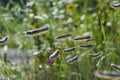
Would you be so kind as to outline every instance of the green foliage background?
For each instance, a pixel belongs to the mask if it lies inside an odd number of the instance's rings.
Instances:
[[[101,79],[94,76],[93,73],[95,70],[104,71],[114,71],[111,67],[111,63],[115,64],[120,65],[120,57],[119,59],[120,54],[119,49],[120,51],[120,27],[119,29],[120,21],[120,9],[115,9],[111,8],[111,4],[115,2],[117,3],[120,1],[106,0],[29,0],[29,1],[25,6],[24,3],[22,8],[19,4],[20,3],[15,3],[14,0],[11,0],[11,4],[10,2],[5,6],[0,5],[0,35],[1,39],[4,36],[8,35],[10,37],[9,38],[8,42],[4,44],[0,44],[0,46],[1,50],[2,50],[4,46],[8,46],[8,48],[23,50],[27,51],[28,50],[32,50],[33,52],[38,51],[42,51],[42,54],[39,54],[29,59],[27,63],[25,63],[15,64],[11,61],[6,62],[3,57],[4,56],[1,56],[0,63],[0,73],[1,71],[0,78],[1,80],[5,79],[16,80],[104,80],[106,79]],[[35,36],[27,36],[22,32],[29,30],[39,28],[46,25],[50,25],[49,29],[46,33]],[[72,41],[73,38],[79,36],[83,36],[87,34],[92,37],[93,41],[88,42],[82,41]],[[57,49],[61,50],[60,51],[59,56],[56,58],[52,60],[53,64],[52,66],[48,65],[49,59],[49,55],[55,51]],[[63,40],[56,40],[55,37],[62,34],[66,34],[64,33],[69,33],[73,34],[70,37]],[[79,55],[78,61],[76,63],[72,64],[67,63],[66,60],[71,57],[76,56],[74,55]],[[97,53],[99,52],[103,53],[101,57],[97,59],[91,59],[88,54],[92,54]],[[74,52],[67,53],[63,53],[62,50],[63,50],[71,47],[75,47],[76,48]],[[80,48],[79,45],[82,44],[92,44],[96,45],[90,48]],[[10,9],[10,4],[14,5]]]

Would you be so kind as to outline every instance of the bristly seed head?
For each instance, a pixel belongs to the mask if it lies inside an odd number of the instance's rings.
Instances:
[[[89,44],[85,45],[86,44],[81,44],[80,47],[87,48],[93,47],[94,45],[93,44]]]
[[[64,49],[63,52],[70,52],[75,50],[75,47],[71,47],[73,48]]]
[[[52,59],[58,56],[59,52],[58,48],[57,50],[52,53],[49,57],[49,59]]]
[[[91,39],[86,39],[85,42],[89,42],[94,40],[90,38]]]
[[[110,5],[112,6],[111,7],[114,9],[120,8],[120,3],[114,3]]]
[[[62,39],[70,36],[71,34],[72,33],[68,33],[66,34],[60,35],[55,38],[57,39]]]
[[[27,35],[34,35],[48,30],[49,28],[49,26],[47,25],[45,26],[37,29],[31,30],[27,30],[29,31],[23,32]]]
[[[67,60],[67,62],[73,64],[71,63],[77,62],[78,58],[78,55],[75,56]]]
[[[100,56],[103,54],[99,52],[94,54],[89,54],[90,58],[96,59],[100,57]]]
[[[39,52],[34,52],[33,55],[35,55],[35,56],[42,53],[42,51],[37,51]]]
[[[76,41],[79,40],[87,39],[91,38],[89,35],[88,36],[78,37],[77,37],[72,40]]]
[[[111,67],[116,70],[119,71],[120,71],[120,65],[112,64],[111,63]]]
[[[120,73],[118,72],[112,72],[100,71],[95,71],[93,74],[97,77],[101,78],[110,79],[115,79],[113,80],[118,79],[120,80]]]
[[[9,37],[7,36],[4,37],[0,39],[0,43],[6,43],[4,42],[8,41]]]

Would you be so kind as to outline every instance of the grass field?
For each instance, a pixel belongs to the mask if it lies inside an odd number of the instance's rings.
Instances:
[[[120,80],[120,57],[119,59],[120,53],[120,24],[120,4],[119,0],[89,0],[30,0],[25,5],[22,0],[18,3],[13,0],[10,0],[6,5],[2,5],[2,1],[0,1],[0,52],[0,67],[0,80],[108,80],[106,79],[115,80]],[[12,55],[11,52],[7,53],[9,49],[13,51],[16,56],[12,60],[6,55]],[[17,57],[23,56],[26,51],[28,56],[33,55],[29,57],[26,56],[25,59],[20,58],[20,62],[17,61]],[[14,49],[21,51],[19,52],[15,52]]]

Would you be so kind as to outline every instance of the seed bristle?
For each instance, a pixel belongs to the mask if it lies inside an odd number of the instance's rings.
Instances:
[[[37,29],[25,31],[24,34],[29,35],[34,35],[48,30],[49,28],[49,26],[45,26]]]
[[[86,39],[85,42],[89,42],[94,40],[90,38],[91,39]]]
[[[99,52],[94,54],[89,54],[89,58],[90,57],[94,59],[100,58],[99,57],[103,54]]]
[[[110,5],[112,6],[111,7],[114,9],[120,8],[120,3],[114,3]]]
[[[78,37],[74,38],[73,40],[77,41],[78,40],[88,39],[91,38],[89,35],[88,36]]]
[[[93,47],[95,45],[91,44],[81,44],[80,47],[87,48]]]
[[[75,56],[67,60],[67,62],[72,64],[73,63],[77,61],[78,59],[78,55]]]
[[[64,49],[63,52],[70,52],[75,50],[75,47],[71,47],[73,48]]]
[[[71,36],[71,33],[67,33],[62,35],[56,36],[56,39],[63,39],[67,37]]]
[[[119,71],[120,71],[120,66],[115,64],[111,64],[111,67],[116,70]]]
[[[58,48],[57,50],[52,53],[49,57],[49,59],[52,59],[58,56],[59,52]]]
[[[8,41],[9,37],[7,36],[4,37],[0,39],[0,43],[6,43],[4,42]]]
[[[95,71],[93,74],[97,77],[101,78],[110,79],[120,79],[120,73],[118,72],[112,72],[100,71]]]

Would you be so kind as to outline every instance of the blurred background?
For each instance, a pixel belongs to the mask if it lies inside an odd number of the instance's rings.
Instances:
[[[94,71],[116,71],[110,65],[113,64],[120,65],[120,57],[119,59],[120,54],[119,49],[120,51],[120,27],[119,29],[120,21],[120,10],[119,6],[114,8],[114,4],[120,4],[120,0],[90,0],[92,1],[86,0],[0,0],[0,41],[2,41],[4,36],[9,36],[8,40],[4,43],[0,43],[0,73],[1,71],[0,78],[2,80],[105,80],[107,79],[97,77],[93,75]],[[46,27],[46,25],[49,25],[49,29],[45,33],[34,35],[28,35],[23,33],[30,30],[41,29],[42,27]],[[51,55],[57,50],[59,50],[58,54],[53,59],[49,59]],[[64,37],[61,39],[56,39],[56,37],[67,34],[70,33],[70,36]],[[68,50],[71,48],[76,48],[72,51],[66,52],[64,50]],[[79,40],[75,40],[75,38],[79,38]],[[90,38],[86,38],[87,35]],[[97,53],[101,53],[98,56]],[[69,60],[73,60],[70,63]],[[77,58],[74,57],[77,56]]]

